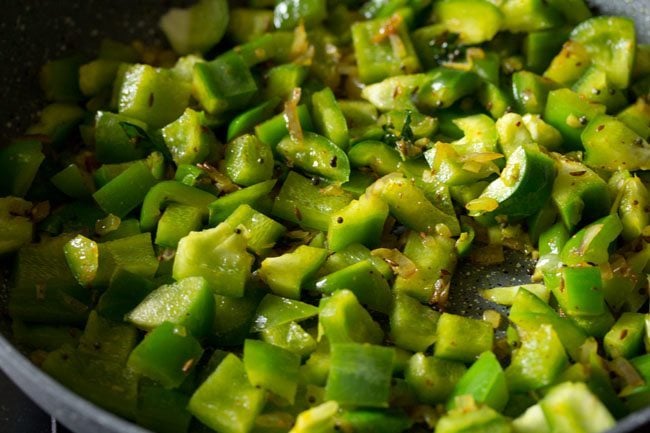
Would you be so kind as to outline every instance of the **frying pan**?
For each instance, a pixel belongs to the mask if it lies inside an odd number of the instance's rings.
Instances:
[[[183,5],[186,1],[146,0],[73,0],[67,1],[26,0],[18,1],[0,0],[0,111],[0,144],[21,132],[34,120],[33,116],[44,104],[37,84],[37,70],[45,61],[69,53],[95,53],[102,38],[109,37],[126,42],[137,38],[150,42],[160,41],[161,37],[156,28],[157,19],[171,6]],[[7,264],[0,263],[0,368],[36,403],[76,433],[149,433],[144,430],[90,403],[63,387],[36,367],[10,343],[9,320],[6,312],[7,284]],[[507,252],[505,263],[495,267],[479,267],[462,263],[455,275],[450,303],[452,311],[478,317],[484,309],[496,307],[478,296],[476,288],[529,282],[529,271],[535,264],[517,253]],[[650,0],[591,0],[590,4],[598,8],[604,13],[625,15],[636,19],[639,40],[650,44]],[[650,407],[626,417],[610,433],[650,432]]]

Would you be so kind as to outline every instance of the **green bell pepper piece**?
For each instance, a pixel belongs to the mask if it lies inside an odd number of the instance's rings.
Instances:
[[[433,81],[433,78],[442,75],[437,69],[435,73],[423,74],[425,73],[392,76],[376,83],[365,86],[361,92],[362,98],[368,101],[378,109],[382,111],[397,110],[416,110],[417,108],[411,96],[424,86]],[[442,94],[444,83],[441,83],[436,86],[437,93]],[[454,89],[450,88],[444,95],[450,95]],[[448,101],[450,106],[453,101],[453,96],[449,96]]]
[[[387,205],[380,199],[371,195],[362,195],[358,200],[354,200],[345,207],[334,213],[330,220],[327,234],[328,246],[331,251],[339,251],[352,244],[359,243],[371,248],[379,246],[378,245],[389,210]]]
[[[502,215],[514,220],[532,215],[539,210],[550,196],[555,174],[555,167],[552,159],[533,147],[524,145],[517,147],[508,159],[506,165],[499,178],[491,182],[483,192],[478,200],[494,200],[497,209],[479,212],[481,222],[490,222],[498,215]]]
[[[540,403],[542,409],[549,426],[549,431],[557,431],[564,428],[568,431],[584,433],[602,431],[614,426],[616,422],[608,410],[598,398],[583,384],[568,382],[553,387]]]
[[[501,412],[505,407],[508,401],[509,395],[508,388],[504,372],[500,364],[495,355],[491,352],[484,352],[478,358],[459,380],[456,384],[452,393],[447,402],[447,408],[450,409],[457,407],[457,397],[471,395],[476,403],[481,404],[485,404],[495,410]]]
[[[227,140],[231,141],[244,133],[252,131],[255,126],[269,119],[280,102],[280,98],[270,98],[269,100],[246,111],[233,118],[228,127],[227,136]]]
[[[285,349],[257,340],[247,339],[244,344],[243,361],[250,383],[254,386],[263,388],[281,397],[289,403],[294,405],[299,379],[300,356]]]
[[[300,88],[307,76],[308,72],[304,66],[291,63],[272,67],[266,74],[266,85],[264,91],[265,99],[279,98],[285,100],[289,98],[294,88]]]
[[[301,291],[306,281],[310,280],[324,263],[327,257],[327,250],[321,248],[317,248],[305,245],[301,245],[295,251],[276,257],[270,257],[263,260],[259,270],[259,276],[270,288],[272,292],[278,295],[293,299],[300,299]],[[287,274],[287,269],[291,269],[291,273]]]
[[[286,231],[285,227],[263,214],[254,210],[253,208],[246,204],[242,204],[224,221],[236,229],[243,229],[243,233],[247,241],[247,247],[250,251],[259,256],[265,256],[270,253],[275,243]]]
[[[523,43],[523,48],[526,58],[526,69],[539,74],[543,73],[548,67],[556,54],[561,50],[563,45],[569,38],[570,29],[562,28],[558,29],[554,29],[532,32],[528,33],[525,37]]]
[[[597,174],[582,163],[562,157],[556,157],[557,175],[554,182],[551,197],[559,213],[560,218],[568,230],[573,231],[581,221],[587,222],[606,215],[609,211],[611,204],[608,194],[606,182]]]
[[[188,277],[202,276],[214,293],[227,296],[240,297],[244,294],[245,285],[250,276],[254,257],[246,251],[246,238],[242,233],[238,233],[233,227],[226,223],[222,223],[215,228],[192,233],[181,239],[179,243],[173,268],[173,275],[176,280]]]
[[[171,154],[174,161],[177,165],[184,164],[194,164],[202,162],[207,158],[213,147],[217,146],[217,142],[215,137],[211,130],[205,125],[202,114],[191,109],[187,108],[181,116],[173,122],[162,128],[161,133],[165,143]]]
[[[265,342],[285,349],[302,357],[306,357],[315,351],[317,347],[315,339],[298,324],[295,322],[289,322],[287,323],[264,329],[260,333],[261,340]]]
[[[162,213],[162,207],[170,203],[177,203],[196,207],[203,210],[202,217],[206,218],[208,214],[207,206],[215,200],[215,196],[208,192],[188,186],[176,181],[163,181],[150,188],[144,198],[141,211],[140,224],[143,230],[148,231],[154,229]]]
[[[631,129],[643,138],[650,139],[650,122],[647,120],[650,119],[650,105],[646,102],[644,98],[639,98],[635,104],[631,105],[619,113],[618,113],[616,117],[627,125]]]
[[[478,89],[478,100],[491,116],[496,119],[511,111],[514,104],[510,93],[490,82],[486,82]]]
[[[128,271],[123,268],[117,268],[111,278],[107,289],[99,299],[96,309],[98,313],[107,318],[114,321],[120,321],[124,320],[125,315],[134,309],[155,287],[153,282],[149,279]]]
[[[349,410],[345,411],[336,418],[336,423],[345,431],[349,430],[361,433],[388,433],[405,431],[411,427],[413,422],[403,411],[387,410],[366,410]]]
[[[468,363],[473,362],[483,352],[492,350],[494,333],[492,327],[488,322],[448,313],[443,313],[440,317],[436,329],[436,343],[434,349],[434,353],[436,357]]]
[[[214,312],[214,303],[213,296],[206,281],[200,277],[189,277],[175,283],[161,286],[154,290],[127,315],[125,319],[144,330],[151,330],[165,322],[184,326],[192,335],[203,336],[208,332]]]
[[[325,390],[325,398],[343,405],[370,407],[387,407],[395,352],[394,348],[355,343],[337,343],[332,345],[330,370]]]
[[[187,9],[173,8],[160,18],[159,25],[175,52],[182,55],[198,52],[204,53],[217,44],[225,34],[229,20],[229,9],[227,0],[201,0]]]
[[[234,182],[241,185],[250,186],[271,179],[273,175],[274,165],[274,158],[272,150],[270,146],[258,139],[255,135],[249,134],[245,134],[236,138],[226,146],[225,161],[225,172],[230,178]]]
[[[243,297],[237,298],[219,295],[214,295],[215,312],[210,335],[208,336],[210,344],[221,346],[240,346],[249,335],[251,327],[255,318],[256,311],[264,294],[259,288],[251,284],[247,289]]]
[[[615,118],[603,114],[593,118],[584,130],[581,137],[585,150],[584,163],[592,168],[610,171],[619,170],[644,170],[650,168],[650,146],[647,141],[623,123]],[[616,147],[610,144],[616,142]]]
[[[107,285],[111,277],[116,270],[121,268],[146,278],[152,278],[156,273],[158,269],[159,263],[152,246],[151,234],[147,232],[104,242],[99,244],[99,265],[94,283],[95,286],[103,287]]]
[[[579,24],[571,33],[571,39],[582,45],[589,54],[594,65],[599,66],[605,71],[615,88],[624,89],[628,87],[634,62],[636,43],[636,35],[633,21],[629,18],[615,17],[594,17]]]
[[[141,383],[138,390],[138,407],[136,415],[136,420],[137,424],[156,432],[163,433],[184,433],[188,431],[192,417],[186,408],[190,398],[178,390],[168,390],[152,383]]]
[[[250,67],[269,60],[279,63],[279,64],[291,62],[293,58],[291,48],[295,38],[294,32],[290,31],[275,31],[267,34],[234,48],[235,52],[241,55],[246,65]]]
[[[647,188],[641,180],[637,177],[631,177],[624,182],[621,193],[621,199],[618,211],[623,227],[622,234],[623,239],[630,241],[637,238],[643,233],[643,229],[650,223],[650,216],[648,211],[650,204],[650,194]]]
[[[388,280],[393,277],[393,272],[389,265],[381,258],[373,255],[369,249],[360,244],[353,244],[333,254],[329,255],[321,270],[323,274],[331,273],[342,269],[364,260],[369,260],[381,275]]]
[[[517,329],[520,337],[521,345],[513,354],[511,364],[506,368],[505,373],[509,388],[513,392],[522,392],[534,390],[551,384],[560,373],[567,365],[567,357],[558,335],[551,325],[544,324],[533,327],[524,327],[518,325]]]
[[[608,112],[617,112],[627,105],[628,101],[624,93],[612,86],[605,71],[598,66],[592,65],[578,81],[573,85],[572,89],[577,93],[581,95],[590,102],[598,103],[606,106]]]
[[[396,149],[379,140],[364,140],[353,145],[348,152],[348,156],[351,166],[355,168],[364,167],[369,167],[378,175],[383,176],[396,171],[399,171],[401,160],[399,153]]]
[[[592,103],[586,100],[577,93],[567,89],[558,89],[549,92],[546,107],[544,114],[544,119],[551,125],[560,131],[565,140],[564,144],[566,149],[571,150],[580,150],[583,144],[587,145],[586,140],[581,140],[581,136],[586,126],[606,111],[606,106],[596,103]]]
[[[271,30],[273,22],[273,12],[268,10],[255,7],[246,8],[244,7],[230,9],[230,16],[226,34],[237,43],[243,43],[255,40]]]
[[[580,265],[587,263],[602,264],[609,261],[608,246],[618,237],[622,230],[622,225],[620,220],[617,215],[608,215],[588,225],[571,237],[563,248],[560,255],[562,262],[569,266]]]
[[[203,349],[197,340],[189,334],[185,327],[167,322],[163,322],[147,335],[144,339],[132,352],[128,360],[128,366],[136,372],[154,380],[167,389],[177,388],[182,383],[199,361],[203,353]]]
[[[328,229],[330,219],[333,213],[338,211],[347,205],[352,199],[351,195],[342,190],[333,192],[329,194],[324,194],[322,189],[311,181],[295,172],[290,171],[275,200],[273,206],[272,215],[299,224],[304,227],[324,231]]]
[[[0,197],[0,256],[17,250],[24,245],[29,243],[32,239],[34,231],[34,225],[30,218],[30,213],[32,209],[32,203],[17,197],[9,197]]]
[[[81,170],[76,164],[71,164],[50,178],[50,181],[61,191],[65,194],[73,198],[82,199],[89,197],[93,191],[93,183],[87,172]]]
[[[26,132],[27,135],[43,135],[48,137],[55,146],[60,146],[64,141],[68,139],[82,121],[85,115],[84,110],[76,104],[66,103],[54,103],[47,106],[42,109],[37,123],[31,125]]]
[[[548,78],[564,86],[571,86],[584,74],[591,64],[591,58],[585,47],[581,44],[573,40],[569,40],[562,46],[562,50],[555,56],[544,73],[544,77]]]
[[[343,150],[347,149],[349,142],[349,135],[348,126],[344,115],[331,89],[327,87],[322,90],[317,92],[312,95],[312,109],[315,125],[318,132],[330,140]]]
[[[146,197],[150,195],[150,189],[158,182],[153,176],[150,169],[144,161],[136,161],[124,171],[94,193],[93,197],[102,210],[109,214],[113,214],[121,218],[124,217],[141,204],[146,201]]]
[[[436,427],[436,432],[449,433],[507,433],[511,431],[511,426],[509,421],[503,416],[489,407],[484,406],[471,411],[462,411],[464,410],[451,411],[440,419]]]
[[[267,294],[262,300],[257,308],[253,325],[251,329],[254,333],[278,326],[307,319],[318,314],[318,308],[312,305],[295,300],[285,298],[270,294]]]
[[[368,188],[367,193],[376,195],[388,205],[390,212],[397,220],[413,230],[426,233],[434,233],[437,224],[443,224],[447,226],[453,235],[458,235],[460,231],[460,226],[457,218],[444,212],[428,199],[423,191],[400,173],[392,173],[381,178]]]
[[[544,113],[549,92],[558,88],[557,84],[548,78],[537,75],[532,72],[524,70],[516,72],[512,75],[513,94],[517,109],[523,113],[542,114]]]
[[[495,124],[498,136],[499,147],[502,153],[508,158],[521,146],[527,147],[536,151],[537,147],[524,123],[521,115],[514,113],[507,113],[497,120]]]
[[[620,357],[627,358],[631,358],[641,353],[643,348],[643,338],[645,330],[645,315],[641,313],[625,312],[620,317],[605,336],[603,342],[603,347],[610,358],[615,358]]]
[[[472,72],[462,71],[441,67],[427,73],[424,85],[419,88],[416,93],[416,104],[425,111],[428,110],[447,108],[462,98],[475,92],[479,88],[481,81],[478,75]]]
[[[54,351],[65,345],[70,346],[76,346],[81,332],[79,328],[64,326],[57,326],[26,324],[18,320],[13,320],[11,325],[12,341],[20,347],[32,350],[39,350]]]
[[[518,1],[508,1],[500,5],[500,9],[503,14],[503,23],[500,30],[506,30],[512,33],[538,31],[557,27],[564,22],[561,14],[555,9],[542,0],[520,0]]]
[[[89,313],[90,297],[89,291],[78,284],[66,262],[63,250],[64,245],[72,238],[68,235],[62,235],[42,242],[38,244],[29,244],[22,247],[18,252],[14,277],[14,283],[10,289],[8,307],[11,318],[37,323],[72,324],[85,323],[86,318]]]
[[[335,417],[339,410],[339,405],[334,401],[328,401],[319,405],[301,412],[297,417],[294,426],[290,431],[290,433],[329,433],[334,430],[336,421]]]
[[[83,96],[79,88],[79,68],[83,63],[83,58],[76,56],[49,61],[41,68],[39,76],[40,86],[44,93],[47,100],[63,102],[75,102],[81,100]]]
[[[42,151],[42,145],[40,141],[30,139],[15,141],[8,146],[0,148],[0,194],[20,197],[24,197],[30,188],[35,178],[41,164],[45,160],[45,156]]]
[[[155,240],[156,245],[168,248],[176,248],[180,240],[191,232],[201,229],[204,211],[197,207],[174,203],[170,203],[164,211],[162,216],[159,221],[157,228]]]
[[[221,55],[211,62],[198,63],[194,66],[193,75],[193,95],[207,112],[211,114],[217,114],[242,108],[246,106],[257,91],[257,85],[244,58],[233,50]]]
[[[330,180],[343,183],[349,181],[350,171],[350,166],[348,158],[344,151],[326,137],[310,132],[304,132],[304,136],[302,140],[296,140],[290,136],[287,136],[278,143],[275,150],[286,159],[288,165],[294,166],[307,172]]]
[[[395,75],[415,73],[420,70],[420,63],[410,39],[407,27],[400,15],[396,15],[387,19],[380,18],[361,22],[357,22],[352,25],[352,39],[361,81],[366,84],[374,83]],[[382,28],[389,26],[394,30],[390,36],[382,37]]]
[[[224,221],[241,205],[245,204],[259,210],[263,201],[271,192],[277,181],[276,179],[270,179],[223,196],[214,201],[208,205],[209,217],[209,225],[214,226]]]
[[[138,336],[137,331],[132,325],[121,322],[116,322],[103,318],[95,310],[90,314],[83,333],[80,337],[79,342],[78,351],[89,356],[100,359],[115,362],[124,366],[129,355],[136,345]]]
[[[291,30],[300,24],[301,22],[308,28],[314,27],[323,21],[327,16],[327,5],[325,0],[278,0],[275,5],[273,21],[275,28],[282,30]]]
[[[390,338],[398,347],[417,352],[424,352],[436,341],[436,329],[440,313],[426,305],[422,305],[419,301],[405,294],[396,293],[393,302],[389,317],[390,321]]]
[[[485,0],[444,0],[434,5],[434,12],[440,21],[446,28],[451,33],[459,34],[461,42],[465,44],[478,44],[492,39],[501,28],[503,19],[503,15],[497,6]]]
[[[128,419],[134,419],[137,407],[138,376],[131,370],[121,364],[89,356],[66,345],[48,355],[42,365],[43,370],[63,385],[92,402],[118,415]]]
[[[63,250],[67,264],[79,284],[85,287],[90,287],[95,279],[99,266],[99,248],[96,242],[82,235],[78,235],[64,245]]]
[[[189,411],[198,419],[212,429],[225,433],[246,433],[252,430],[257,415],[262,411],[265,401],[265,391],[252,385],[247,377],[245,367],[241,360],[234,354],[228,354],[215,370],[193,395],[188,406]]]
[[[386,280],[377,270],[369,260],[364,260],[340,270],[336,271],[318,279],[314,284],[316,291],[327,294],[331,294],[338,290],[348,289],[353,292],[361,304],[374,311],[382,312],[387,314],[390,310],[392,301],[390,286]]]
[[[82,93],[86,96],[96,96],[110,89],[114,81],[121,62],[118,60],[106,59],[100,58],[84,64],[79,67],[79,87]]]
[[[522,119],[531,136],[534,141],[548,150],[553,151],[557,151],[561,149],[563,140],[559,131],[555,128],[544,121],[540,115],[525,114]]]
[[[550,296],[550,290],[544,284],[522,284],[520,285],[498,287],[482,290],[480,293],[482,297],[490,301],[501,305],[505,305],[509,306],[513,305],[515,299],[520,290],[524,289],[532,293],[544,302],[548,303]],[[541,247],[541,240],[540,242],[540,249]]]
[[[118,78],[119,86],[116,85],[115,89],[118,95],[117,104],[119,113],[139,120],[154,128],[160,128],[173,121],[182,115],[189,102],[190,92],[190,86],[178,79],[171,69],[157,69],[149,65],[137,64],[130,66],[124,70],[123,77]]]
[[[582,267],[565,267],[561,269],[561,281],[559,290],[554,290],[553,292],[564,312],[573,317],[580,316],[595,316],[602,315],[605,311],[606,307],[603,292],[603,284],[601,276],[601,270],[596,267],[580,266]]]
[[[579,359],[580,347],[586,341],[587,337],[584,331],[568,318],[561,316],[551,307],[532,293],[524,289],[518,291],[510,311],[510,319],[515,325],[527,328],[543,325],[548,325],[552,326],[563,345],[574,360]]]
[[[410,359],[404,373],[404,377],[417,396],[418,400],[423,403],[432,405],[445,402],[453,392],[455,386],[468,369],[461,363],[424,355],[423,353],[416,353]]]
[[[454,239],[439,235],[429,235],[423,236],[418,232],[410,231],[406,238],[406,244],[404,248],[404,254],[416,265],[416,270],[410,275],[398,275],[395,280],[393,288],[396,293],[403,293],[413,297],[424,303],[445,305],[449,292],[450,278],[455,268],[457,259]]]
[[[321,299],[319,306],[319,325],[323,333],[327,338],[330,343],[346,343],[350,342],[378,344],[383,340],[383,332],[380,327],[372,318],[359,302],[353,292],[346,290],[339,290],[329,297]]]
[[[285,137],[289,134],[289,131],[284,113],[280,113],[263,122],[258,124],[255,128],[255,133],[260,140],[274,148]],[[303,131],[313,131],[314,129],[311,116],[306,105],[298,105],[297,110],[298,119]]]

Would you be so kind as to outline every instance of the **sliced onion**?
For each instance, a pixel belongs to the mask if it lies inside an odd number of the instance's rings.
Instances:
[[[382,259],[391,266],[395,274],[403,278],[411,278],[417,271],[417,267],[414,262],[405,255],[396,249],[380,248],[372,251],[371,254]]]
[[[232,192],[236,191],[240,189],[240,187],[231,181],[229,177],[222,173],[210,164],[206,163],[200,163],[196,166],[206,173],[206,174],[212,181],[219,190],[221,192],[226,194]]]
[[[284,117],[291,139],[295,142],[302,143],[304,137],[297,109],[301,96],[301,88],[294,88],[291,93],[290,98],[284,103]]]

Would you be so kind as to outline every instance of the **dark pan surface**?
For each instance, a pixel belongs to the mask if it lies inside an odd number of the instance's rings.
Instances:
[[[45,61],[69,53],[95,53],[103,36],[126,42],[136,38],[155,43],[161,41],[156,25],[159,16],[171,6],[190,1],[146,0],[63,0],[59,1],[31,0],[16,1],[0,0],[0,123],[0,146],[25,129],[43,104],[37,82],[38,69]],[[0,367],[39,405],[77,433],[145,433],[147,432],[87,402],[61,386],[35,367],[1,335],[7,335],[8,321],[3,301],[6,297],[4,278],[0,273]],[[481,267],[465,264],[459,268],[454,278],[451,308],[455,312],[477,316],[486,308],[496,307],[476,295],[479,288],[528,282],[533,262],[511,252],[507,256],[505,266]],[[650,44],[650,0],[594,0],[589,2],[606,13],[627,15],[636,19],[640,40]],[[624,419],[611,433],[650,432],[650,408]],[[0,271],[8,267],[0,262]]]

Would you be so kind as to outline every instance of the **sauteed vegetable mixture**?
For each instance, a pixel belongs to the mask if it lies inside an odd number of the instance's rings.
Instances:
[[[42,66],[41,83],[47,101],[38,122],[0,152],[0,252],[12,261],[9,307],[15,342],[53,378],[91,401],[156,432],[454,432],[600,432],[614,425],[617,419],[650,405],[650,317],[648,313],[648,271],[650,267],[650,46],[637,44],[631,19],[593,15],[582,0],[251,0],[247,1],[201,0],[187,9],[172,9],[159,21],[172,49],[105,40],[94,59],[77,56],[53,60]],[[510,307],[508,317],[487,309],[481,319],[450,313],[446,307],[457,263],[500,264],[506,247],[539,260],[529,283],[508,287],[475,287],[487,300]]]

